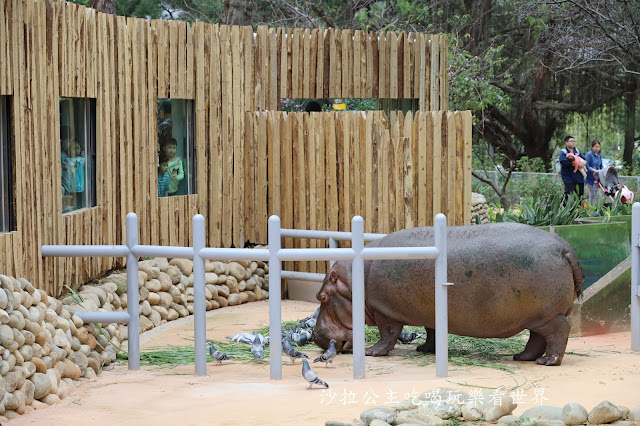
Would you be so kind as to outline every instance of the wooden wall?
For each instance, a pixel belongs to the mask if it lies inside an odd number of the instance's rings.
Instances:
[[[245,171],[245,200],[257,200],[245,203],[245,225],[249,240],[267,242],[267,224],[264,218],[276,213],[280,217],[282,228],[350,230],[352,216],[359,215],[365,219],[365,232],[384,233],[415,226],[431,226],[437,213],[446,212],[449,226],[469,224],[471,211],[471,112],[440,112],[392,113],[389,120],[384,112],[359,112],[295,113],[269,112],[247,113],[247,131],[245,135]],[[316,247],[319,242],[295,240],[296,247]],[[315,265],[304,264],[300,270],[316,271]],[[269,164],[257,160],[265,157],[270,159]],[[325,272],[322,264],[316,269]]]
[[[75,285],[123,263],[123,259],[42,259],[39,247],[44,244],[124,244],[125,214],[132,210],[139,215],[141,244],[189,245],[192,215],[202,213],[207,220],[209,246],[242,246],[247,239],[264,243],[267,217],[259,217],[265,211],[266,167],[266,135],[253,125],[255,111],[278,111],[281,98],[333,97],[394,98],[419,98],[421,111],[448,109],[447,42],[445,37],[411,33],[366,33],[349,30],[311,30],[258,27],[255,35],[251,28],[171,21],[151,21],[102,14],[76,4],[49,0],[0,0],[0,95],[11,95],[15,171],[16,231],[0,235],[0,273],[24,277],[45,290],[58,294],[64,285]],[[62,215],[59,125],[59,97],[96,98],[97,130],[97,207]],[[157,98],[194,99],[196,108],[197,195],[157,198]],[[303,158],[298,150],[320,131],[297,128],[297,147],[282,144],[298,167]],[[346,211],[331,215],[329,225],[344,223]],[[341,194],[342,181],[331,181],[326,188]],[[414,185],[433,185],[426,175],[419,175]],[[407,137],[394,130],[392,118],[390,140]],[[330,115],[336,126],[351,120]],[[441,167],[459,167],[457,156]],[[302,191],[300,179],[287,183]],[[380,218],[383,206],[371,205]],[[338,127],[324,131],[345,132]],[[454,207],[446,198],[447,208]]]

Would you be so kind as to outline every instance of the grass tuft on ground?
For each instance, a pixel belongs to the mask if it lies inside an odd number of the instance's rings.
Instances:
[[[512,372],[512,367],[499,364],[500,360],[522,351],[528,338],[528,330],[508,338],[475,338],[453,335],[449,335],[448,343],[449,353],[449,362],[456,366],[478,366]],[[171,368],[182,365],[194,364],[195,359],[193,346],[162,346],[141,353],[141,365]],[[396,348],[413,349],[409,351],[397,351],[393,354],[414,362],[419,366],[427,366],[435,363],[435,355],[414,351],[416,347],[424,342],[424,336],[409,344],[396,343]],[[228,355],[235,357],[236,361],[253,362],[250,345],[234,342],[212,341],[218,350]],[[365,340],[368,347],[378,341],[380,336],[377,327],[371,327],[367,326],[365,330]],[[402,331],[424,333],[424,328],[407,326]],[[282,322],[282,328],[293,327],[298,321]],[[269,346],[264,349],[263,363],[269,361]],[[257,331],[264,336],[268,336],[268,327],[263,327]],[[207,352],[207,362],[215,361]],[[305,347],[309,349],[316,346],[312,343],[308,343]],[[125,354],[119,354],[118,359],[127,359]],[[287,362],[283,357],[283,363]]]

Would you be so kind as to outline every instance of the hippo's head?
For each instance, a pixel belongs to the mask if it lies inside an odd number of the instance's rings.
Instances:
[[[326,275],[322,286],[316,297],[321,303],[319,314],[311,339],[321,348],[328,349],[331,338],[335,340],[336,351],[352,350],[352,298],[350,285],[351,277],[351,265],[336,263]]]

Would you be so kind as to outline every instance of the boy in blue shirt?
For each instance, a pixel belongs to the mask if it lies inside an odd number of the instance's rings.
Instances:
[[[158,177],[158,197],[165,197],[168,195],[168,191],[170,182],[170,177],[168,173],[168,160],[167,156],[163,153],[159,154]]]

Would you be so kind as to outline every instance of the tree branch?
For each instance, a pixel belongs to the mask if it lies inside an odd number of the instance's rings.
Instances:
[[[315,1],[310,1],[306,0],[305,3],[312,11],[330,27],[333,28],[337,28],[337,26],[335,22],[325,13],[325,11],[319,8]]]
[[[608,97],[590,105],[585,105],[581,103],[546,102],[542,101],[534,101],[534,108],[538,110],[545,110],[558,111],[571,112],[586,113],[591,112],[608,103],[625,93],[625,88],[621,88],[611,93]]]

